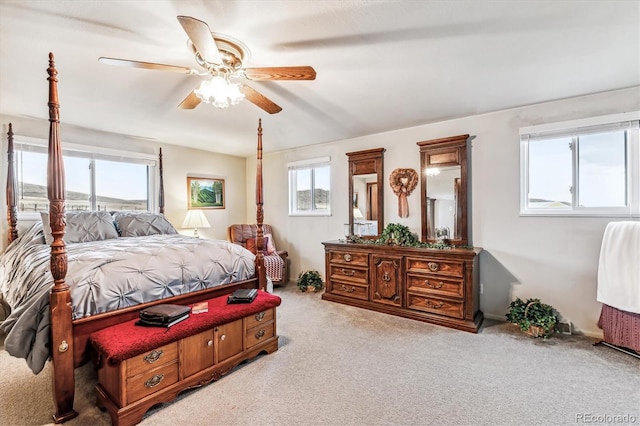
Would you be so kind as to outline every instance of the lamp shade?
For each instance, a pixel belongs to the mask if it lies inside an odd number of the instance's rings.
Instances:
[[[353,209],[353,215],[354,219],[361,219],[364,217],[362,213],[359,208],[355,207]]]
[[[205,216],[202,210],[189,210],[183,223],[182,228],[192,228],[196,229],[201,228],[210,228],[210,225]]]

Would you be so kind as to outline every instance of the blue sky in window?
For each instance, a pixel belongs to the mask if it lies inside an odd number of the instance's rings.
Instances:
[[[578,178],[580,189],[578,204],[585,207],[617,207],[626,205],[626,156],[625,131],[580,135],[578,162]],[[540,200],[571,203],[572,197],[570,189],[572,185],[572,152],[570,148],[571,136],[532,141],[529,145],[529,200]]]
[[[96,187],[97,194],[101,196],[117,198],[128,200],[147,200],[147,173],[146,165],[98,160],[96,174],[97,178]],[[89,159],[73,157],[64,157],[66,190],[85,193],[90,193],[90,180]],[[18,166],[19,173],[18,180],[23,182],[46,186],[47,160],[47,154],[22,151],[22,160]]]

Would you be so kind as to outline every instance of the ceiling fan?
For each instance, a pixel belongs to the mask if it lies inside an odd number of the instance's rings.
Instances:
[[[183,109],[193,109],[203,102],[211,103],[221,108],[234,104],[245,98],[271,115],[280,112],[282,108],[254,89],[242,82],[246,80],[256,81],[279,80],[315,80],[316,71],[310,66],[269,67],[243,68],[243,61],[249,58],[249,49],[241,42],[227,35],[212,32],[206,22],[187,16],[178,16],[177,18],[189,38],[188,43],[194,54],[196,61],[202,70],[179,66],[104,57],[98,58],[101,63],[118,66],[166,71],[199,76],[212,76],[211,80],[203,81],[201,85],[190,93],[178,106]]]

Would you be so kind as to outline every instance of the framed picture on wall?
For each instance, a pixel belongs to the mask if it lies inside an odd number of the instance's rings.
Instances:
[[[213,178],[187,177],[187,189],[188,209],[225,209],[225,184],[224,179]]]

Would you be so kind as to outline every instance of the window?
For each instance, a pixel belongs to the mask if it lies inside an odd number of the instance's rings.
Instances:
[[[331,193],[330,184],[330,157],[325,157],[317,159],[299,161],[288,164],[289,176],[289,215],[323,215],[327,216],[331,214],[331,208],[330,197]]]
[[[548,125],[528,127],[520,130],[521,146],[521,215],[573,216],[640,216],[640,172],[639,121],[640,113],[636,112]]]
[[[105,210],[152,211],[155,207],[155,160],[153,156],[142,154],[117,151],[79,145],[65,144],[63,158],[65,169],[66,199],[66,210]],[[20,218],[27,219],[35,213],[48,210],[47,183],[47,149],[43,141],[20,137],[15,137],[15,160],[18,185],[18,213]]]

